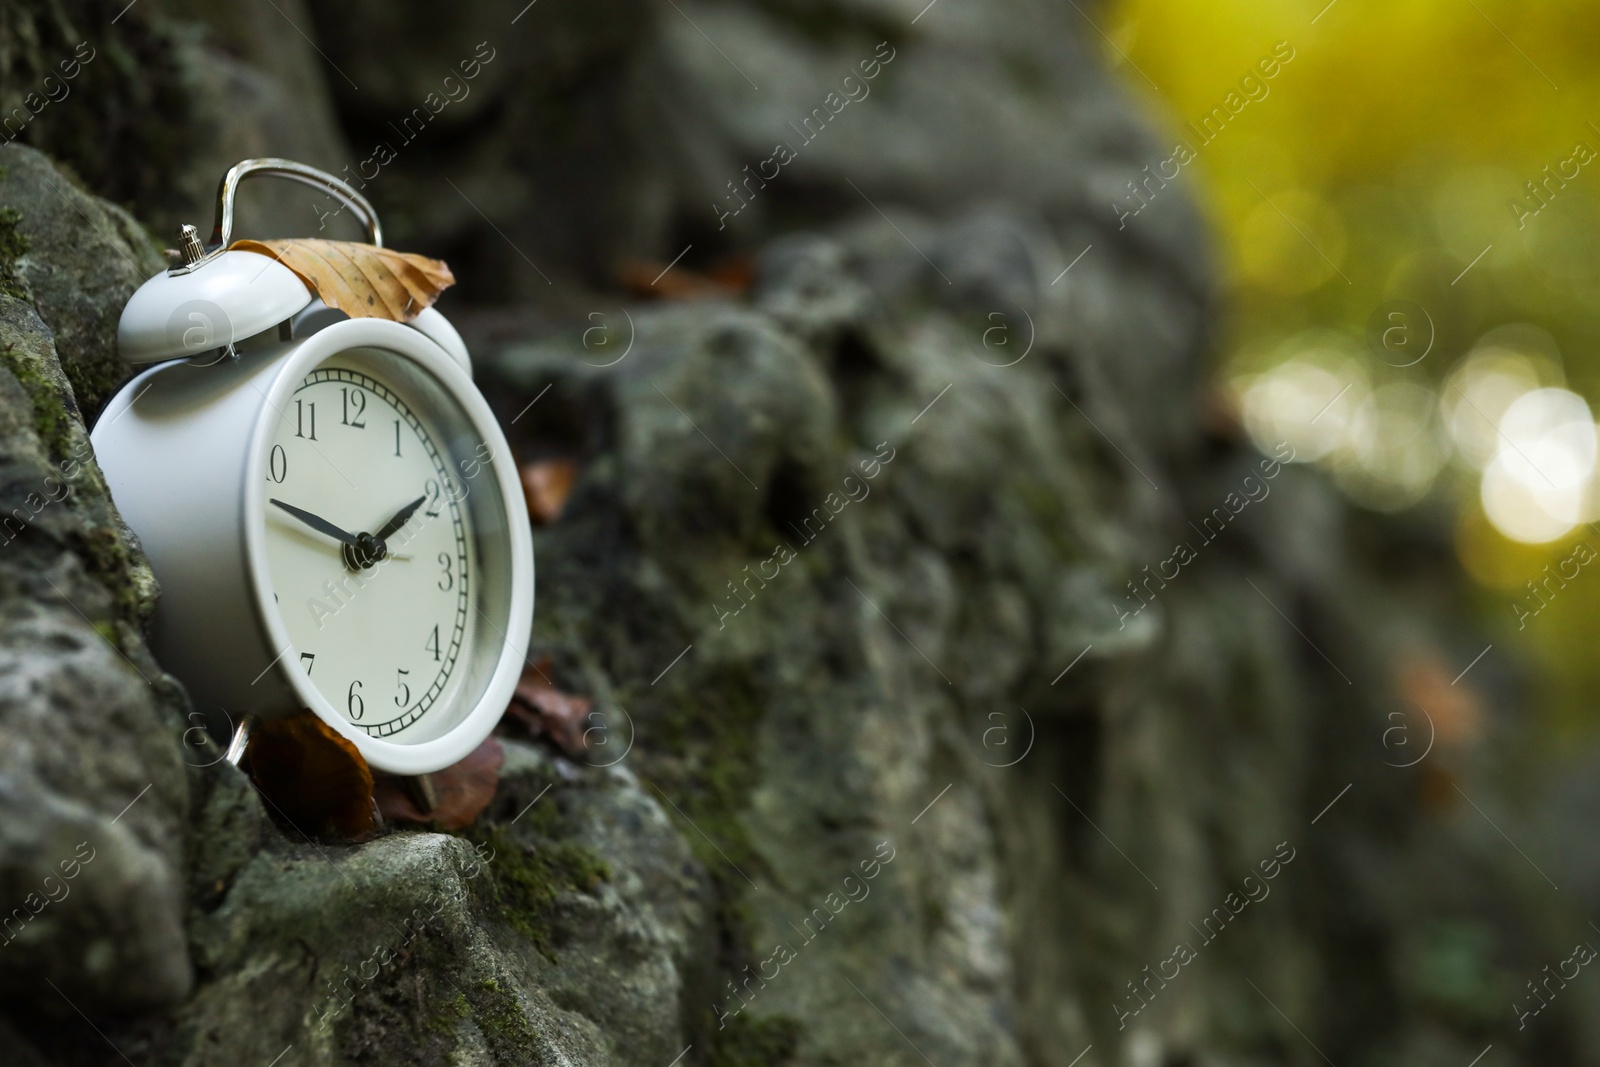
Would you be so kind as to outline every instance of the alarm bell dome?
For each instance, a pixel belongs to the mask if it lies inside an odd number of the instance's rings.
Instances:
[[[256,335],[294,316],[310,303],[314,296],[292,271],[273,258],[246,250],[220,251],[149,279],[135,292],[124,309],[118,326],[118,352],[126,362],[140,364],[201,355]]]

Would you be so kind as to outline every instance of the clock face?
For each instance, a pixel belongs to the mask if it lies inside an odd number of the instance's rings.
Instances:
[[[493,626],[495,595],[483,587],[507,566],[503,508],[487,468],[484,447],[473,442],[469,420],[436,381],[397,356],[366,350],[340,355],[319,365],[285,396],[269,439],[265,468],[264,545],[273,599],[291,642],[282,656],[284,670],[301,672],[339,716],[367,736],[402,743],[431,740],[452,727],[480,694],[477,665],[494,656],[500,642],[477,640],[486,623]]]

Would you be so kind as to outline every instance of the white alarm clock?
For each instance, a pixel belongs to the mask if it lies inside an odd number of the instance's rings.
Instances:
[[[323,305],[289,268],[269,256],[229,248],[237,187],[248,175],[272,175],[306,183],[352,207],[380,247],[382,230],[368,201],[338,178],[289,160],[257,159],[232,167],[220,185],[216,226],[207,248],[184,226],[183,264],[150,279],[129,300],[119,323],[118,352],[131,363],[157,363],[130,381],[102,412],[90,438],[117,507],[140,540],[161,588],[151,643],[160,662],[186,685],[198,708],[220,708],[234,723],[310,710],[354,744],[374,769],[421,776],[463,759],[489,735],[513,694],[529,642],[535,593],[532,540],[518,473],[498,423],[471,378],[469,356],[457,332],[431,307],[407,323],[346,316]]]

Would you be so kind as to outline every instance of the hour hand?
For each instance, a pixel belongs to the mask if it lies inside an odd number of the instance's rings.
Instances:
[[[428,499],[423,495],[402,508],[381,528],[373,536],[379,541],[385,541],[403,527],[414,513]]]
[[[357,536],[342,529],[314,514],[274,498],[269,498],[269,502],[288,513],[310,528],[329,536],[350,547],[355,547],[359,544]]]

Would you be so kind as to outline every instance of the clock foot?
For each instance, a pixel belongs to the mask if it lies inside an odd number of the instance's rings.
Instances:
[[[438,806],[437,794],[431,774],[416,775],[402,778],[406,791],[417,808],[425,814],[433,812]]]
[[[259,722],[256,716],[247,713],[236,727],[225,754],[226,761],[232,765],[237,766],[244,755],[248,745],[252,732]]]

